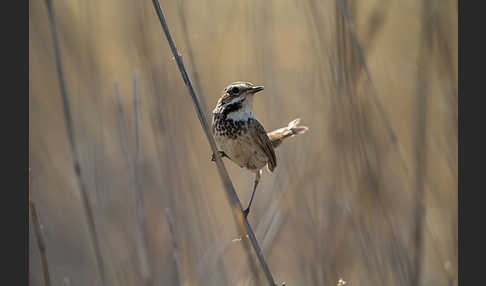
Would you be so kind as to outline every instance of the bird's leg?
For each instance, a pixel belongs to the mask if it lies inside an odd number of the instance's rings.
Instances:
[[[251,197],[247,208],[243,211],[245,218],[248,216],[250,209],[255,193],[256,189],[260,179],[261,174],[261,170],[258,170],[255,177],[253,189]]]
[[[222,158],[227,157],[229,158],[224,151],[218,151],[220,155]],[[215,158],[215,154],[213,153],[211,159],[211,161],[215,162],[213,161],[217,160]]]

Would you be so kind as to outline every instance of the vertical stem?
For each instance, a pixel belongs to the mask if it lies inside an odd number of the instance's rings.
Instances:
[[[45,244],[42,236],[41,227],[39,221],[38,215],[36,209],[35,204],[32,197],[32,190],[31,192],[32,186],[31,170],[29,167],[29,206],[36,239],[41,258],[41,262],[43,270],[44,282],[44,286],[49,286],[51,285],[48,267],[47,257]]]
[[[423,230],[423,223],[425,216],[425,201],[424,201],[426,169],[426,134],[427,118],[426,114],[427,108],[427,91],[428,69],[427,58],[430,52],[432,37],[431,29],[428,19],[432,16],[430,12],[430,4],[426,0],[422,6],[422,38],[420,42],[419,54],[417,68],[418,66],[415,107],[415,137],[414,141],[415,145],[415,160],[416,164],[415,171],[415,208],[413,220],[413,241],[415,245],[415,252],[413,257],[414,261],[414,268],[412,272],[410,281],[411,285],[419,285],[421,279],[422,269],[423,244],[424,239]]]
[[[246,218],[244,217],[239,199],[235,191],[232,183],[221,159],[220,155],[216,147],[216,144],[204,115],[201,104],[198,98],[184,66],[182,58],[179,54],[171,35],[162,10],[158,0],[152,0],[155,9],[158,16],[173,55],[178,65],[182,77],[192,99],[196,110],[197,115],[202,126],[213,153],[215,153],[216,165],[223,184],[225,188],[228,199],[233,210],[233,214],[239,228],[240,233],[244,235],[247,234],[254,249],[270,286],[276,285],[271,272],[256,239],[256,238]]]
[[[423,232],[423,222],[425,215],[424,188],[425,181],[426,147],[426,109],[427,105],[426,94],[426,89],[424,79],[419,78],[417,82],[417,93],[415,107],[415,158],[416,162],[415,173],[415,209],[413,221],[414,226],[413,235],[413,240],[415,244],[414,263],[414,269],[411,281],[411,285],[419,285],[421,275],[422,267]]]
[[[133,168],[131,160],[130,160],[126,144],[128,140],[126,139],[128,138],[124,116],[123,108],[122,108],[119,89],[118,82],[114,82],[115,98],[115,103],[117,111],[118,123],[119,134],[119,138],[121,149],[129,170],[132,172],[132,168]]]
[[[187,51],[189,61],[189,65],[192,69],[192,73],[194,81],[195,88],[199,93],[199,100],[201,101],[201,105],[205,107],[207,106],[202,88],[200,79],[198,71],[196,64],[193,50],[189,35],[186,13],[185,14],[184,0],[178,0],[178,6],[179,16],[181,20],[182,28],[182,33]],[[207,200],[206,195],[202,195],[199,191],[193,192],[197,196],[196,198],[206,204]],[[228,283],[225,271],[222,271],[221,272],[222,281],[219,283],[228,284]],[[218,258],[219,262],[219,266],[221,270],[224,270],[226,268],[222,262],[221,258]],[[208,238],[212,242],[214,239],[209,232],[206,242]],[[206,120],[209,120],[210,114],[205,112],[206,116]],[[207,214],[213,216],[214,216],[213,211]],[[203,209],[199,210],[205,212],[205,209]]]
[[[138,90],[138,79],[136,75],[134,75],[134,84],[133,95],[135,130],[136,149],[134,163],[130,160],[126,144],[128,140],[127,128],[125,122],[125,120],[120,98],[118,83],[116,81],[114,86],[115,90],[115,102],[117,111],[119,135],[119,139],[123,155],[124,155],[130,177],[130,181],[134,195],[136,207],[136,244],[140,267],[141,275],[145,285],[153,285],[150,263],[148,253],[147,232],[145,210],[143,203],[143,194],[140,181],[140,138],[139,127],[140,107],[140,102]]]
[[[55,54],[56,65],[59,79],[60,88],[66,124],[66,129],[68,136],[72,158],[73,167],[80,194],[83,207],[87,217],[88,230],[94,250],[96,262],[100,276],[102,285],[105,285],[106,280],[101,251],[99,246],[98,237],[95,225],[93,213],[89,200],[85,184],[83,180],[82,180],[79,156],[74,137],[74,131],[69,99],[65,82],[63,69],[62,65],[60,47],[56,27],[54,10],[52,4],[52,0],[45,0],[48,12],[49,21]]]
[[[147,234],[147,228],[145,211],[143,197],[143,192],[141,187],[140,174],[140,146],[141,140],[139,128],[140,116],[140,99],[138,89],[138,79],[136,74],[134,80],[133,100],[134,106],[135,136],[136,142],[134,172],[134,187],[136,203],[137,231],[138,235],[137,243],[142,275],[145,285],[149,286],[153,284],[153,283],[148,255]]]
[[[165,212],[168,224],[169,230],[169,235],[171,242],[173,250],[172,255],[173,255],[173,259],[176,267],[176,278],[177,282],[176,285],[182,285],[183,277],[182,267],[179,249],[179,245],[178,245],[175,227],[174,221],[171,212],[170,208],[165,208]]]

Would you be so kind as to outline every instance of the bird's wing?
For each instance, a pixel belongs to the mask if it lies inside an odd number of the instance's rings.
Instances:
[[[250,120],[250,125],[253,125],[254,128],[249,128],[250,132],[252,132],[251,137],[257,145],[258,145],[268,158],[268,166],[271,172],[276,166],[276,156],[272,144],[263,127],[256,119]]]

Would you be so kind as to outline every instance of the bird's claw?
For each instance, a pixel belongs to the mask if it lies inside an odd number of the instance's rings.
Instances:
[[[227,157],[227,155],[222,151],[218,151],[221,157],[224,158],[222,157]],[[215,154],[213,153],[211,157],[211,161],[213,162],[217,159],[215,159]]]
[[[249,213],[249,208],[245,208],[247,209],[243,210],[243,214],[245,218],[246,219]]]

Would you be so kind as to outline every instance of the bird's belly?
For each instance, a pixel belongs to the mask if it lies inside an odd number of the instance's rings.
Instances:
[[[249,136],[245,134],[243,134],[236,137],[236,139],[229,138],[225,136],[215,136],[216,142],[221,151],[224,151],[225,153],[230,159],[241,167],[254,171],[260,170],[262,168],[267,164],[267,158],[263,151],[258,147],[260,146],[255,145]]]

